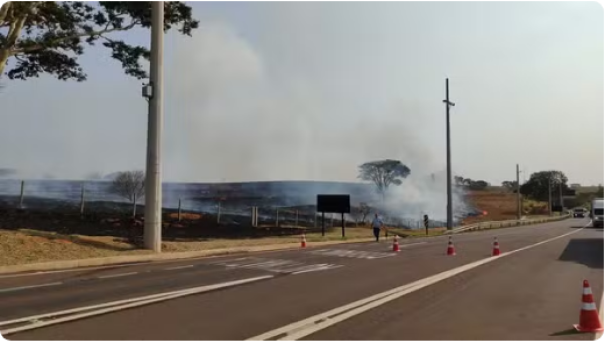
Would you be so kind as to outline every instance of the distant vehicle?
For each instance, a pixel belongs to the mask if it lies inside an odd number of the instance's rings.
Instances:
[[[598,227],[603,227],[604,219],[604,199],[600,198],[602,199],[594,199],[591,204],[590,215],[589,215],[592,220],[593,226],[593,227],[597,228]]]
[[[573,217],[576,218],[585,218],[587,210],[584,208],[577,208],[573,210]]]

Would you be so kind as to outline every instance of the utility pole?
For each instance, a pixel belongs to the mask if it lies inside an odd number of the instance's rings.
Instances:
[[[561,207],[561,215],[563,212],[563,205],[564,207],[563,199],[562,184],[562,180],[560,180],[559,183],[559,204]]]
[[[520,186],[520,179],[519,174],[520,176],[519,164],[517,164],[516,167],[516,172],[517,192],[517,219],[520,220],[521,218],[522,212]]]
[[[161,171],[161,142],[163,119],[163,50],[164,28],[164,1],[151,2],[151,38],[150,61],[150,94],[148,94],[149,102],[146,170],[145,193],[144,247],[155,252],[161,252],[162,196]]]
[[[552,216],[552,181],[550,176],[549,175],[548,184],[548,201],[549,211],[548,209],[549,216]]]
[[[453,230],[453,220],[452,197],[452,183],[451,160],[451,150],[450,127],[450,107],[455,105],[454,103],[449,101],[449,80],[450,79],[446,78],[446,99],[442,101],[446,104],[446,121],[447,159],[447,230]]]

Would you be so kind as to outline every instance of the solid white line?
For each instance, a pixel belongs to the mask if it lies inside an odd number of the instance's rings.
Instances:
[[[127,272],[129,273],[114,274],[103,276],[96,277],[99,279],[103,279],[119,277],[132,275],[137,274],[140,272]]]
[[[2,293],[16,291],[22,290],[35,288],[53,286],[60,285],[63,283],[61,282],[56,282],[52,283],[43,284],[27,286],[16,287],[12,288],[0,289],[0,293]]]
[[[302,320],[248,339],[246,340],[269,340],[279,337],[279,340],[296,340],[302,338],[352,317],[413,292],[454,276],[461,273],[475,268],[503,257],[547,243],[581,231],[583,228],[515,250],[503,253],[498,256],[494,256],[487,258],[440,273],[427,278],[416,281],[409,284],[392,289],[349,304]]]
[[[108,269],[120,267],[135,266],[148,264],[154,262],[149,262],[147,263],[135,263],[125,264],[109,265],[93,267],[83,268],[78,268],[59,270],[44,271],[21,273],[23,274],[16,274],[0,275],[0,279],[9,278],[26,277],[37,276],[49,274],[85,271],[104,269]]]
[[[193,265],[187,265],[183,266],[179,266],[168,268],[163,269],[165,270],[176,270],[180,269],[191,268],[195,266]]]
[[[74,309],[42,315],[27,317],[4,322],[0,322],[0,326],[5,326],[11,324],[39,320],[45,318],[52,318],[62,314],[67,314],[81,312],[87,309],[105,307],[95,311],[76,314],[66,317],[37,322],[32,324],[22,326],[8,329],[1,332],[4,335],[30,330],[42,327],[99,315],[122,310],[177,298],[189,295],[203,293],[218,289],[229,287],[266,279],[273,278],[273,274],[257,277],[233,281],[217,284],[192,288],[173,292],[164,293],[164,297],[160,294],[134,299],[126,300]],[[107,307],[109,305],[120,303],[125,304],[120,306]],[[148,298],[141,301],[137,301],[145,298]]]

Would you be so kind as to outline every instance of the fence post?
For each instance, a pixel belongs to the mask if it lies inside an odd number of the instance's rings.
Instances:
[[[80,215],[83,216],[84,214],[85,195],[85,191],[84,184],[82,184],[81,189],[80,209]]]
[[[296,211],[296,215],[295,226],[299,227],[298,226],[299,214],[298,208]]]
[[[254,209],[255,215],[255,227],[258,227],[259,223],[258,225],[259,215],[258,206],[255,206],[255,211]]]
[[[20,201],[19,208],[22,209],[23,209],[24,193],[24,180],[22,180],[21,183],[20,197]]]
[[[179,223],[181,220],[181,198],[179,198],[178,205],[178,215],[177,219]]]
[[[276,208],[276,227],[279,227],[279,208]]]
[[[217,217],[217,224],[220,224],[221,208],[221,203],[219,200],[218,204]]]

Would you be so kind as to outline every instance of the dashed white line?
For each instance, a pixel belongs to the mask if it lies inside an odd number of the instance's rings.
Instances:
[[[24,286],[16,287],[12,288],[0,289],[0,293],[16,291],[22,290],[35,288],[53,286],[60,285],[63,283],[61,282],[55,282],[53,283],[42,284],[36,285]]]
[[[102,276],[97,277],[98,279],[102,279],[113,278],[125,276],[137,274],[140,272],[130,272],[128,273],[114,274]]]
[[[166,270],[177,270],[181,269],[190,268],[194,267],[194,265],[187,265],[183,266],[177,266],[163,269]]]

